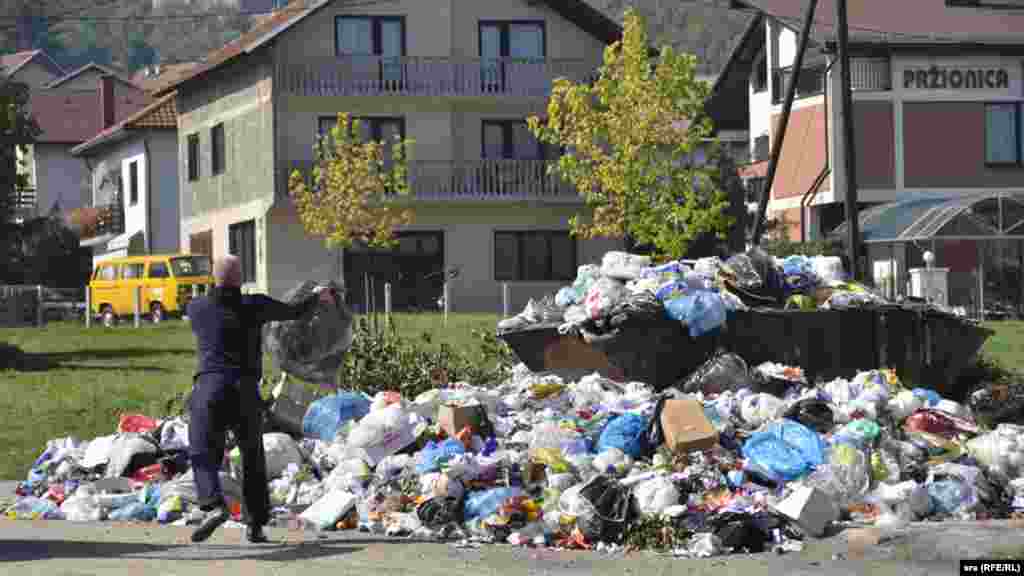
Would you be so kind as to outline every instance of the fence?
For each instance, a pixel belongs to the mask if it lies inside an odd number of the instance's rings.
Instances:
[[[84,289],[79,288],[69,289],[48,287],[37,285],[0,285],[0,327],[41,326],[48,321],[76,318],[84,312]]]

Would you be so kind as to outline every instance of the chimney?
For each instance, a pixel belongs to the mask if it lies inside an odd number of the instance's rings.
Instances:
[[[115,123],[115,108],[114,79],[112,75],[104,75],[100,77],[98,91],[100,103],[99,107],[100,111],[101,129],[107,129]]]

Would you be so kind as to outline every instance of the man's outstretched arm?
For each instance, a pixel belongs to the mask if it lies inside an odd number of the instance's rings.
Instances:
[[[296,304],[288,304],[265,295],[255,295],[251,297],[255,309],[263,322],[286,321],[298,320],[310,312],[320,303],[335,303],[335,290],[321,286],[314,289],[314,294]]]

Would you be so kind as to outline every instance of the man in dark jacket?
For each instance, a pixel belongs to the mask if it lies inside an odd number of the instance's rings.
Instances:
[[[262,328],[266,322],[296,320],[313,310],[319,302],[333,304],[335,295],[332,290],[317,289],[318,295],[296,305],[288,305],[264,295],[241,295],[241,271],[239,260],[232,255],[217,260],[214,267],[215,286],[209,295],[191,302],[187,310],[197,342],[198,362],[190,404],[190,454],[200,508],[207,513],[205,519],[192,535],[193,542],[203,542],[230,517],[219,477],[225,449],[225,431],[234,429],[239,442],[243,464],[243,498],[248,541],[256,543],[268,541],[262,530],[269,521],[270,505],[262,437],[262,400],[258,386],[262,372]]]

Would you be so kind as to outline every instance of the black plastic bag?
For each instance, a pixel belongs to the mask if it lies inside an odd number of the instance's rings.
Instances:
[[[773,533],[778,529],[780,537],[784,535],[792,539],[798,539],[801,535],[799,531],[793,530],[789,521],[775,514],[760,512],[752,514],[737,512],[724,512],[711,517],[707,523],[707,528],[720,539],[723,547],[738,551],[745,551],[751,553],[760,553],[771,547],[775,539]]]
[[[746,290],[755,290],[760,289],[763,285],[763,277],[758,272],[751,258],[746,254],[736,254],[728,259],[724,264],[725,271],[731,278],[735,285]]]
[[[460,524],[463,519],[463,512],[464,508],[461,500],[453,497],[434,497],[421,503],[415,510],[418,519],[426,527],[432,529],[438,529],[451,524]]]
[[[335,289],[339,296],[333,305],[318,305],[309,314],[295,321],[269,323],[265,330],[266,346],[272,357],[276,369],[309,382],[335,384],[337,373],[342,364],[344,355],[351,345],[353,338],[353,314],[340,297],[344,289],[336,283],[331,283],[327,286]],[[306,280],[284,296],[283,301],[290,304],[299,303],[313,296],[313,291],[319,284]]]
[[[832,410],[828,403],[822,400],[811,398],[798,401],[785,412],[784,417],[795,421],[821,434],[827,433],[834,428],[834,415]]]
[[[648,423],[648,428],[646,432],[644,445],[646,450],[644,456],[649,457],[665,442],[664,434],[661,422],[661,418],[665,403],[670,398],[663,394],[658,400],[656,404],[652,415]]]
[[[750,386],[751,378],[746,362],[736,354],[726,353],[718,355],[706,362],[693,373],[683,386],[683,391],[689,394],[701,391],[707,394],[715,394]]]
[[[577,526],[589,542],[620,543],[636,511],[631,490],[612,478],[603,475],[594,477],[580,490],[580,495],[594,507],[595,513],[588,517],[580,517],[577,521]]]

